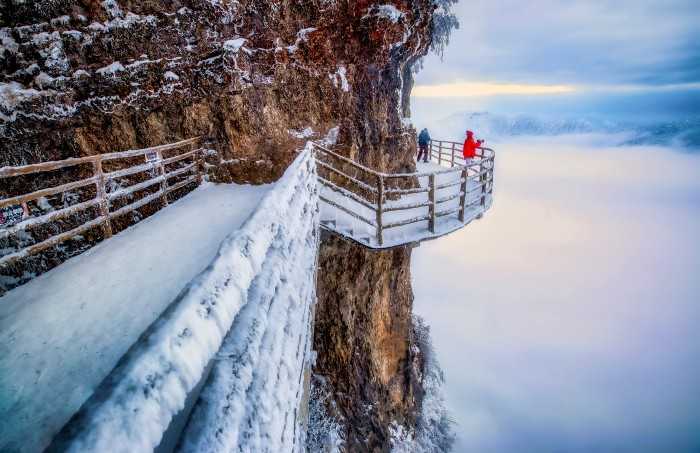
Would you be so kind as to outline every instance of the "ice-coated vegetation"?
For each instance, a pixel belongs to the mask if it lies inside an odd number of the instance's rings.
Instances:
[[[424,363],[421,384],[424,393],[422,401],[421,410],[415,429],[409,429],[397,424],[392,425],[392,453],[440,453],[450,451],[454,442],[453,422],[446,408],[443,392],[444,380],[443,372],[437,360],[430,336],[430,328],[419,315],[414,315],[413,319],[415,343],[420,350]]]

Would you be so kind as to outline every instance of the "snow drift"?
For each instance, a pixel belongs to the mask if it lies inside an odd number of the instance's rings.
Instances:
[[[217,416],[216,407],[206,406],[213,396],[225,391],[238,404],[230,406],[239,418],[206,419],[207,431],[198,423],[191,426],[185,439],[185,452],[188,445],[217,445],[209,439],[214,435],[216,423],[241,423],[246,428],[245,438],[252,442],[261,439],[286,446],[297,443],[302,434],[297,425],[297,408],[302,386],[301,373],[309,356],[310,307],[313,299],[313,270],[316,251],[318,220],[315,166],[308,146],[263,200],[257,210],[243,226],[224,241],[216,258],[182,293],[131,349],[91,398],[65,428],[51,447],[52,451],[91,452],[120,452],[149,451],[158,446],[173,417],[184,408],[187,397],[200,382],[211,361],[221,349],[220,359],[213,367],[212,380],[204,386],[202,402],[196,409],[198,416]],[[256,382],[249,387],[241,373],[231,374],[231,363],[256,376]],[[247,361],[234,359],[240,351],[247,353]],[[261,363],[256,362],[262,354],[266,359]]]

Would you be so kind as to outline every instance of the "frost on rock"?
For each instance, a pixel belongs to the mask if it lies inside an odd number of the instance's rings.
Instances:
[[[404,13],[397,9],[395,5],[389,4],[384,4],[380,5],[376,5],[371,8],[367,15],[363,16],[366,18],[374,16],[386,19],[393,23],[398,23],[400,19],[404,17]]]
[[[0,118],[4,121],[13,121],[16,117],[16,108],[23,103],[28,102],[40,97],[50,95],[52,91],[41,91],[31,88],[25,88],[21,83],[14,82],[4,83],[0,82]]]
[[[329,77],[333,83],[336,88],[340,88],[345,92],[350,92],[350,87],[346,77],[346,70],[345,66],[340,66],[336,72],[329,75]]]
[[[234,53],[238,52],[239,50],[247,40],[244,38],[236,38],[238,39],[229,40],[224,42],[223,47],[226,51]]]
[[[173,72],[171,71],[166,71],[164,74],[164,78],[167,80],[171,81],[175,81],[179,80],[179,76]]]
[[[124,66],[120,62],[116,61],[111,64],[107,66],[97,69],[95,73],[107,76],[115,76],[119,72],[125,71]]]
[[[323,376],[316,375],[312,377],[309,399],[309,417],[306,442],[306,451],[310,453],[339,453],[344,442],[342,436],[342,427],[339,421],[333,416],[329,414],[325,404],[330,400],[327,382]]]
[[[423,358],[423,372],[421,378],[421,386],[424,393],[416,429],[408,429],[401,425],[394,423],[391,427],[392,436],[391,441],[393,453],[413,453],[417,452],[434,453],[440,453],[450,451],[455,439],[453,428],[454,423],[446,409],[443,391],[444,375],[435,355],[430,336],[430,328],[420,316],[414,315],[413,324],[415,342]]]
[[[302,29],[297,32],[297,38],[294,44],[286,48],[289,53],[293,53],[297,51],[301,43],[308,40],[308,35],[312,32],[316,31],[318,29],[315,27],[311,27]]]
[[[304,371],[310,355],[311,304],[315,298],[314,291],[318,220],[316,178],[309,145],[263,200],[247,222],[223,242],[217,256],[207,269],[194,279],[165,313],[150,327],[64,431],[57,447],[62,451],[78,452],[125,451],[150,451],[158,445],[172,418],[184,408],[186,399],[203,377],[208,364],[216,357],[210,378],[204,386],[183,440],[183,451],[233,451],[232,445],[250,445],[242,451],[291,451],[305,441],[297,416],[302,396]]]
[[[292,129],[289,129],[288,132],[290,135],[296,138],[302,139],[311,137],[315,135],[315,133],[311,127],[307,127],[302,130],[301,131]]]

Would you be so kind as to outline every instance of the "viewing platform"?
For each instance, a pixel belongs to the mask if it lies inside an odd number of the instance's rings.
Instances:
[[[321,188],[321,227],[373,249],[382,249],[434,239],[462,228],[475,219],[480,218],[492,205],[495,152],[489,148],[480,148],[477,157],[465,161],[461,154],[462,143],[433,140],[429,146],[431,160],[427,163],[419,162],[415,173],[388,174],[373,170],[335,152],[322,144],[313,143]]]

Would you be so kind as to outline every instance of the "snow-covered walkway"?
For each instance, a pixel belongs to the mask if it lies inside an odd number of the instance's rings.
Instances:
[[[239,228],[259,204],[262,197],[272,186],[251,186],[206,184],[162,211],[0,298],[0,444],[0,451],[39,451],[46,447],[53,436],[89,397],[127,351],[178,295],[183,288],[213,260],[224,238]]]
[[[428,210],[429,196],[427,190],[429,186],[429,176],[418,177],[419,185],[427,191],[419,193],[405,194],[399,198],[385,201],[382,217],[384,225],[407,221],[421,217],[423,220],[383,230],[383,245],[376,242],[376,224],[369,225],[350,214],[326,203],[322,203],[321,220],[323,227],[358,242],[364,246],[377,249],[398,246],[438,238],[462,228],[473,220],[480,217],[491,206],[493,196],[489,193],[485,195],[485,207],[479,204],[482,195],[480,182],[471,177],[467,182],[466,206],[464,222],[458,219],[461,188],[459,184],[461,180],[460,171],[445,173],[448,169],[434,162],[417,162],[416,167],[418,174],[435,173],[436,191],[438,217],[434,232],[429,232]],[[322,196],[354,213],[373,221],[376,217],[376,206],[371,208],[322,185]],[[452,212],[443,216],[441,212]]]

